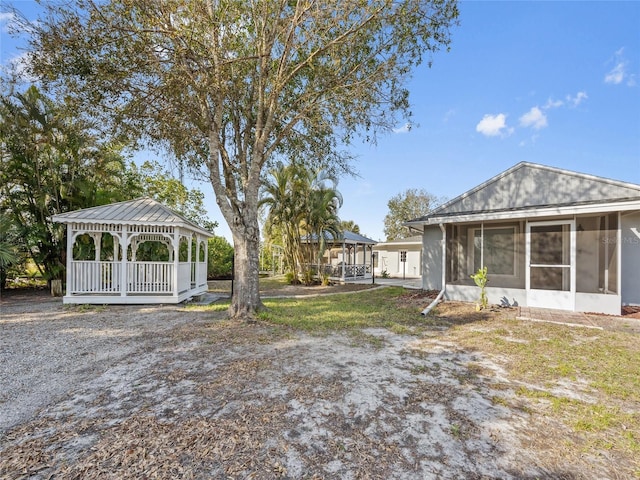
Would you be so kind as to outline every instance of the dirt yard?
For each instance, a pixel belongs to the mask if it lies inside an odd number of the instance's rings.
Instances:
[[[377,328],[359,332],[312,336],[278,326],[238,324],[224,320],[224,314],[186,310],[180,307],[156,306],[67,307],[42,294],[3,301],[0,312],[0,479],[182,478],[238,478],[447,479],[622,478],[610,469],[610,459],[585,452],[585,462],[579,470],[547,460],[548,451],[531,448],[533,436],[548,435],[561,449],[563,430],[551,425],[535,425],[525,410],[492,401],[500,392],[494,390],[496,383],[473,371],[479,367],[500,377],[502,368],[490,359],[438,339],[437,332],[427,341]]]

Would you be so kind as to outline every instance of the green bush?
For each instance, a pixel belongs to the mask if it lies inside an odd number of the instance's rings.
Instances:
[[[289,271],[288,270],[285,274],[285,280],[287,284],[299,284],[300,282],[295,272]]]
[[[233,276],[233,267],[234,249],[224,237],[214,236],[208,240],[208,279],[213,279],[229,277]]]

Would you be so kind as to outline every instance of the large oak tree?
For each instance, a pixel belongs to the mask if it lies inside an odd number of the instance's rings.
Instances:
[[[450,43],[450,30],[458,15],[455,0],[347,0],[330,2],[309,0],[74,0],[47,4],[47,13],[36,26],[32,44],[31,73],[83,103],[86,109],[105,116],[105,123],[128,135],[165,145],[180,159],[207,171],[217,202],[232,233],[235,249],[235,285],[230,312],[235,317],[251,316],[261,305],[258,289],[259,245],[258,206],[262,171],[275,159],[302,157],[339,172],[349,171],[348,157],[337,146],[362,133],[369,139],[410,116],[406,82],[413,68]]]

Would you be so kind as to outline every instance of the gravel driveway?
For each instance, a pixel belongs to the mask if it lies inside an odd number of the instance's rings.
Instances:
[[[193,316],[176,314],[176,307],[93,307],[63,306],[60,299],[54,299],[42,293],[29,292],[6,300],[0,306],[0,417],[0,433],[31,418],[38,410],[59,400],[76,390],[87,381],[98,376],[111,367],[145,346],[156,335],[192,320]]]
[[[540,467],[539,459],[525,448],[528,417],[524,411],[512,410],[491,399],[510,392],[492,390],[491,383],[472,371],[479,366],[500,375],[498,365],[433,338],[428,351],[412,337],[378,329],[316,337],[266,325],[245,325],[224,321],[223,315],[162,306],[63,307],[60,301],[38,296],[29,299],[2,303],[0,321],[0,412],[0,478],[345,478],[449,479],[468,478],[571,478],[559,470]]]

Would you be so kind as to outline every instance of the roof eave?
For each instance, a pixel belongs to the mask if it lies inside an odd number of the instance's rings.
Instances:
[[[627,211],[640,210],[640,199],[636,199],[617,202],[608,202],[604,203],[561,206],[545,206],[514,210],[478,212],[464,212],[459,214],[442,216],[431,215],[405,223],[404,225],[416,227],[421,226],[457,223],[464,223],[482,221],[507,220],[555,216],[578,215],[582,215],[594,213],[607,213],[621,211]]]
[[[129,220],[119,220],[115,219],[107,220],[101,220],[93,218],[84,218],[80,217],[72,218],[63,213],[64,214],[56,214],[50,217],[53,222],[66,224],[73,223],[96,224],[119,225],[135,225],[158,226],[167,226],[166,222]],[[186,229],[201,234],[210,238],[215,236],[215,234],[203,228],[196,225],[181,221],[179,222],[172,222],[170,226]]]

